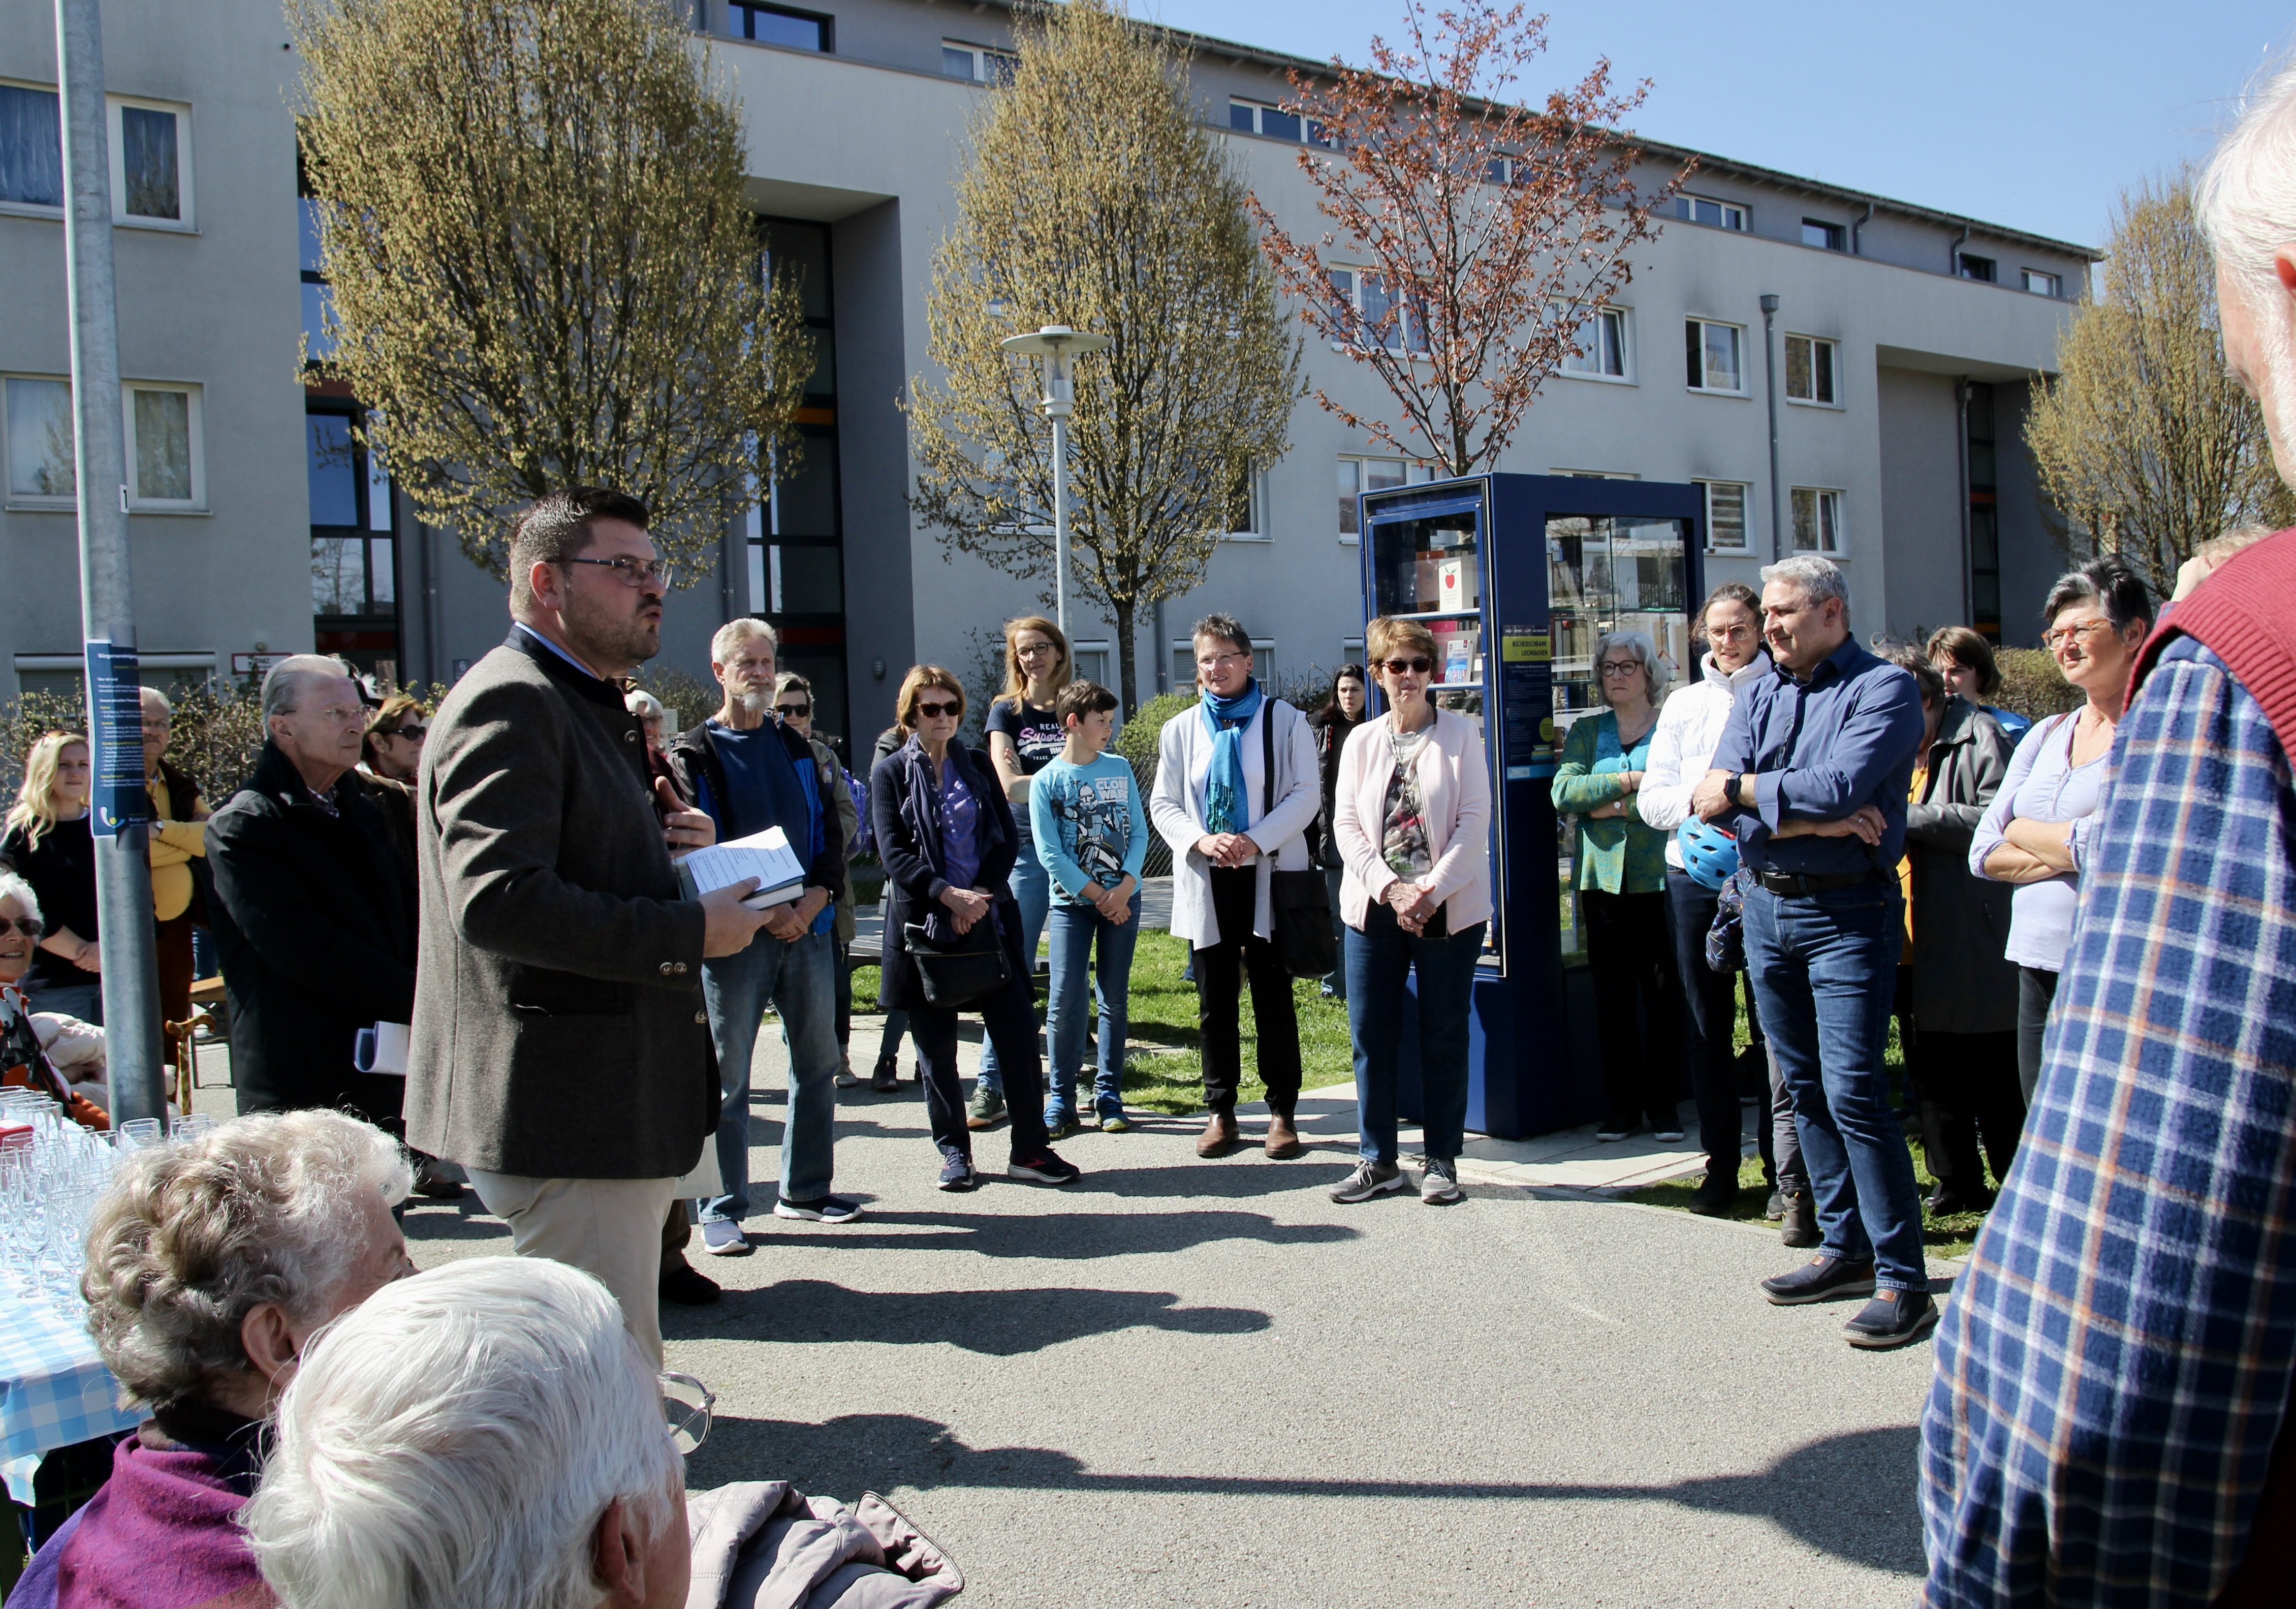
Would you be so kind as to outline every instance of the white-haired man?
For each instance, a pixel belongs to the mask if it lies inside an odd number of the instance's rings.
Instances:
[[[715,1138],[721,1193],[699,1203],[703,1250],[714,1255],[745,1255],[751,1248],[742,1226],[748,1213],[750,1065],[763,1012],[776,1009],[791,1058],[776,1216],[837,1224],[859,1215],[859,1203],[832,1194],[835,1081],[841,1063],[834,1030],[839,961],[833,933],[837,891],[844,885],[843,840],[836,814],[843,786],[841,771],[816,756],[807,736],[775,714],[777,635],[764,620],[742,616],[719,628],[711,643],[712,672],[725,694],[718,712],[668,743],[668,762],[685,794],[715,821],[721,842],[779,827],[807,873],[801,896],[767,913],[763,932],[740,952],[706,961],[701,976],[721,1082],[721,1104]]]
[[[1800,1304],[1862,1294],[1871,1299],[1844,1326],[1849,1345],[1875,1350],[1906,1345],[1929,1333],[1938,1312],[1928,1293],[1921,1197],[1902,1130],[1889,1100],[1883,1055],[1904,924],[1896,867],[1906,836],[1909,785],[1925,722],[1914,677],[1863,648],[1849,633],[1847,584],[1838,566],[1816,554],[1798,554],[1763,569],[1762,610],[1773,669],[1748,685],[1734,705],[1705,777],[1692,792],[1692,809],[1734,831],[1742,863],[1759,881],[1745,900],[1742,932],[1762,1022],[1789,1092],[1823,1239],[1805,1266],[1760,1283],[1772,1303]]]
[[[2296,531],[2281,531],[2235,555],[2165,614],[2139,654],[2081,879],[2081,909],[2057,989],[2037,1093],[2013,1169],[1940,1326],[1921,1454],[1931,1609],[2031,1604],[2240,1609],[2287,1603],[2296,1571],[2296,1443],[2287,1423],[2296,1358],[2296,807],[2290,760],[2296,728]],[[2296,486],[2296,70],[2284,70],[2254,100],[2213,160],[2201,193],[2201,221],[2218,259],[2221,327],[2230,366],[2261,404],[2280,476]]]

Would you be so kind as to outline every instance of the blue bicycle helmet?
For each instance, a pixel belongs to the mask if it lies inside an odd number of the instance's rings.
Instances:
[[[1733,835],[1693,815],[1677,827],[1677,837],[1687,873],[1702,888],[1718,892],[1740,866],[1738,847]]]

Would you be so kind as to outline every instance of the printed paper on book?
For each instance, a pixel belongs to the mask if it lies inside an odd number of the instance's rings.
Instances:
[[[796,900],[803,891],[806,866],[792,850],[782,828],[775,827],[758,833],[690,851],[677,864],[681,880],[693,899],[754,877],[759,887],[742,902],[758,910]]]

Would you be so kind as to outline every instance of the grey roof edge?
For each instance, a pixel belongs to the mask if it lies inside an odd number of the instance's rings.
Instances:
[[[1696,158],[1700,168],[1822,197],[1942,226],[1968,230],[1971,234],[2092,262],[2103,261],[2107,254],[2096,247],[2059,240],[1977,218],[1767,168],[1711,152],[1644,138],[1628,132],[1619,136],[1648,155],[1679,162]],[[1169,37],[1193,53],[1215,54],[1284,72],[1298,71],[1328,76],[1332,64],[1145,21],[1141,24]],[[972,0],[972,4],[1010,12],[1028,8],[1028,0]]]

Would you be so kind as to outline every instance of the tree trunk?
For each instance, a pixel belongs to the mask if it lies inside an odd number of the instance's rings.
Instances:
[[[1128,596],[1113,600],[1114,619],[1118,641],[1119,687],[1119,692],[1122,715],[1128,719],[1137,710],[1135,630],[1136,603]]]

